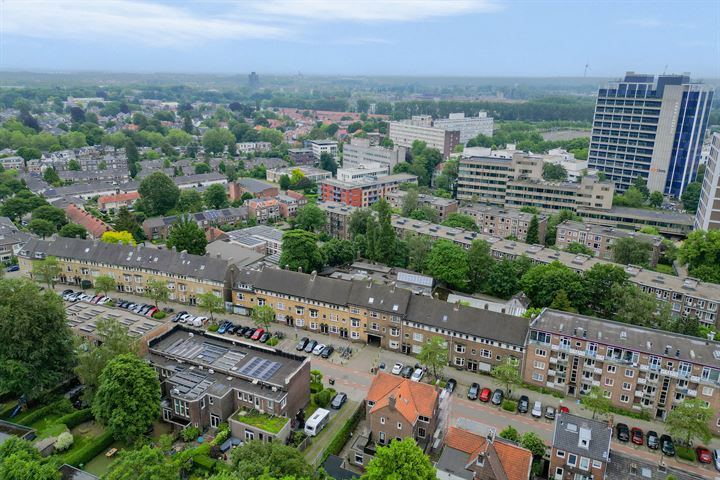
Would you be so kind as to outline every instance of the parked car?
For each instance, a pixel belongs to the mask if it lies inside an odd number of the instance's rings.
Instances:
[[[302,337],[304,338],[301,338],[296,346],[296,350],[299,351],[303,351],[307,345],[307,344],[309,341],[310,340],[306,337]]]
[[[321,357],[326,359],[330,357],[334,351],[334,347],[330,345],[331,346],[326,346],[321,353]]]
[[[145,315],[149,317],[151,317],[160,310],[156,307],[153,306],[145,312]]]
[[[395,375],[400,375],[404,367],[404,365],[403,364],[398,362],[394,364],[391,370],[391,373]]]
[[[542,406],[541,401],[537,400],[534,403],[534,404],[533,408],[531,412],[531,415],[536,418],[541,418],[542,416]]]
[[[253,334],[251,337],[252,340],[259,340],[261,336],[265,333],[264,329],[260,328],[258,328]]]
[[[529,398],[525,395],[523,395],[519,398],[517,406],[517,411],[520,413],[527,413],[529,408]]]
[[[556,410],[554,407],[550,406],[546,406],[545,409],[545,415],[544,413],[545,418],[549,419],[550,420],[554,420],[556,415]]]
[[[193,323],[197,326],[199,326],[207,324],[209,320],[209,318],[204,316],[199,316],[194,318]]]
[[[674,443],[672,439],[669,435],[663,434],[660,438],[660,449],[663,454],[670,457],[675,456],[675,452]]]
[[[304,350],[305,353],[312,353],[316,346],[317,346],[318,342],[314,340],[310,340],[306,346]]]
[[[712,463],[712,455],[710,451],[706,448],[702,446],[698,446],[695,450],[697,459],[701,463],[708,464]]]
[[[265,343],[270,339],[271,335],[269,332],[265,332],[260,336],[259,340],[261,343]]]
[[[347,395],[344,393],[338,393],[333,399],[331,403],[331,407],[334,409],[340,409],[347,400]]]
[[[644,444],[644,436],[643,432],[640,428],[636,427],[632,427],[630,431],[630,438],[632,443],[636,445],[640,445],[640,446]]]
[[[624,442],[628,442],[630,438],[630,433],[629,429],[627,425],[623,423],[618,423],[616,426],[616,436],[619,441]]]
[[[720,471],[720,449],[714,449],[712,453],[713,459],[713,463],[716,469],[716,470]]]
[[[244,337],[249,339],[252,338],[252,337],[257,329],[252,327],[245,333]]]
[[[424,375],[424,369],[419,367],[414,370],[414,371],[411,377],[411,381],[419,382],[423,377]]]
[[[646,443],[647,447],[653,450],[657,450],[659,447],[659,439],[658,435],[654,430],[653,432],[652,430],[647,432],[646,439]]]
[[[500,389],[496,389],[493,393],[491,399],[491,403],[494,405],[499,405],[503,402],[504,396],[504,392]]]
[[[468,391],[467,397],[471,400],[477,400],[480,388],[480,385],[476,383],[472,383]]]
[[[570,412],[568,407],[564,406],[560,406],[559,409],[560,412],[563,413],[568,413]]]
[[[315,355],[320,355],[325,347],[325,345],[321,343],[318,343],[313,349],[312,354]]]
[[[405,366],[402,370],[400,375],[404,378],[410,378],[412,375],[414,370],[412,366]]]
[[[11,265],[4,270],[7,272],[14,272],[19,271],[19,266],[17,265]]]
[[[481,392],[479,396],[479,400],[483,402],[487,402],[489,401],[492,394],[492,390],[486,387]]]
[[[227,334],[231,335],[235,334],[236,330],[240,328],[240,326],[239,325],[231,324],[226,331]]]
[[[451,378],[447,382],[445,388],[449,393],[453,393],[456,388],[457,384],[457,382],[456,380]]]
[[[236,335],[239,337],[243,337],[244,335],[250,327],[244,326],[239,326],[239,327],[236,331]]]
[[[217,333],[222,334],[224,334],[229,326],[229,322],[226,322],[222,324],[218,327]]]

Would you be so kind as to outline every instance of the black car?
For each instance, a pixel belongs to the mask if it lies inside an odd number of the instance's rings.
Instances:
[[[340,409],[347,400],[347,395],[344,393],[338,393],[333,399],[331,403],[331,407],[334,409]]]
[[[318,343],[316,340],[310,340],[304,349],[304,352],[308,353],[312,353]]]
[[[309,341],[310,340],[306,337],[304,337],[300,339],[296,347],[296,350],[299,351],[303,351],[307,345],[307,344]]]
[[[471,400],[477,400],[478,398],[479,393],[480,389],[480,385],[476,383],[472,383],[469,389],[468,394],[468,398]]]
[[[251,338],[254,333],[256,329],[251,327],[248,331],[245,332],[244,337],[247,338]]]
[[[330,357],[334,351],[334,347],[332,346],[326,346],[321,353],[321,357],[326,359]]]
[[[413,372],[414,372],[414,368],[411,366],[405,366],[401,371],[400,375],[404,378],[409,378],[411,377]]]
[[[523,395],[519,398],[517,406],[517,411],[520,413],[527,413],[529,408],[529,398],[525,395]]]
[[[259,339],[259,340],[261,343],[265,343],[270,339],[271,335],[269,332],[265,332]]]
[[[663,434],[660,438],[660,449],[663,454],[670,457],[675,456],[675,451],[674,444],[672,439],[669,435]]]
[[[660,446],[659,438],[657,432],[653,431],[648,431],[646,437],[646,443],[647,447],[653,450],[657,450]]]
[[[503,402],[504,396],[504,392],[500,389],[496,389],[493,393],[492,397],[491,398],[491,403],[495,405],[499,405]]]
[[[244,337],[248,330],[252,329],[251,328],[247,326],[244,326],[236,332],[236,335],[242,337]]]
[[[232,324],[226,329],[226,333],[229,334],[235,334],[236,330],[240,327],[233,324]]]
[[[449,393],[453,393],[457,385],[456,379],[452,379],[452,378],[447,381],[445,388]]]
[[[619,441],[624,442],[628,442],[630,438],[630,433],[629,429],[627,425],[622,423],[618,423],[616,426],[616,436]]]

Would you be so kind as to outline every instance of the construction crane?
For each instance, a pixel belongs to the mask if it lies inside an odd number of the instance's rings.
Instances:
[[[590,70],[590,66],[589,63],[586,63],[584,70],[584,74],[583,77],[586,77],[587,75],[588,70]]]

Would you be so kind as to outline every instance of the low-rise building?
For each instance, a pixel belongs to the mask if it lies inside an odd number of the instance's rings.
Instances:
[[[666,210],[657,210],[641,208],[621,207],[613,207],[608,210],[599,210],[583,208],[578,208],[575,213],[582,218],[585,223],[633,230],[647,226],[656,228],[659,233],[675,237],[684,237],[693,230],[693,215]]]
[[[271,183],[256,179],[247,177],[243,177],[230,184],[229,193],[229,197],[230,201],[239,200],[243,194],[248,193],[252,195],[256,198],[271,198],[276,197],[279,193],[279,188],[277,184]]]
[[[343,168],[339,168],[336,173],[336,177],[339,181],[346,182],[354,182],[366,179],[375,179],[389,174],[389,168],[387,164],[376,162],[366,162],[362,163],[359,163],[352,167]]]
[[[239,153],[244,154],[262,152],[269,152],[272,148],[272,142],[241,142],[236,144],[236,151]]]
[[[663,237],[659,236],[626,230],[587,224],[568,220],[558,225],[556,233],[556,245],[562,249],[573,243],[579,243],[591,249],[596,257],[612,261],[614,254],[612,248],[615,242],[623,238],[633,238],[638,241],[652,246],[648,258],[648,263],[651,267],[655,267],[660,257]]]
[[[280,206],[280,202],[275,198],[259,198],[248,200],[245,204],[248,213],[248,217],[255,220],[260,223],[264,223],[278,219],[281,215]]]
[[[288,154],[292,163],[295,165],[314,165],[316,161],[315,157],[311,148],[295,148],[293,149],[288,149]]]
[[[512,208],[507,208],[484,204],[469,204],[460,207],[460,213],[471,216],[475,221],[481,233],[496,236],[502,238],[513,237],[522,242],[526,241],[528,229],[533,217],[536,216],[538,221],[538,236],[540,244],[544,244],[547,231],[547,224],[548,216],[543,214],[536,215]]]
[[[301,193],[291,190],[287,190],[276,197],[277,201],[279,202],[280,214],[283,218],[287,219],[295,216],[297,210],[307,204],[307,198]]]
[[[350,205],[334,202],[319,201],[317,204],[326,214],[326,219],[325,230],[331,237],[343,239],[350,239],[349,224],[350,215],[358,208]]]
[[[696,398],[705,402],[713,413],[709,426],[713,432],[720,433],[720,342],[590,317],[572,313],[545,309],[530,323],[523,373],[523,377],[526,382],[562,393],[570,397],[579,397],[596,387],[617,407],[634,411],[648,411],[651,418],[665,419],[669,411],[685,399]]]
[[[6,170],[14,169],[19,171],[24,170],[25,165],[25,161],[23,157],[17,156],[10,156],[6,157],[0,158],[0,165]]]
[[[295,171],[302,173],[303,177],[313,182],[315,182],[327,178],[332,178],[332,173],[329,171],[306,165],[299,165],[297,166],[293,166],[274,169],[270,169],[266,171],[266,180],[274,183],[278,183],[283,175],[287,175],[290,179]]]
[[[214,226],[219,226],[249,219],[247,207],[243,206],[241,207],[231,207],[220,209],[187,214],[182,214],[191,220],[196,222],[199,226],[205,230]],[[174,215],[165,217],[152,217],[143,221],[143,228],[146,238],[153,240],[160,239],[166,239],[173,224],[177,222],[180,216]]]
[[[173,182],[181,189],[200,188],[215,184],[224,184],[228,183],[227,178],[224,174],[213,172],[188,175],[176,177],[172,177]]]
[[[279,256],[282,251],[282,240],[283,232],[275,228],[263,225],[254,226],[228,232],[227,233],[230,242],[238,244],[244,247],[269,256]]]
[[[103,196],[98,199],[98,206],[101,211],[107,211],[111,213],[120,208],[123,207],[131,208],[140,197],[140,193],[136,192],[115,194],[113,195]]]
[[[558,480],[596,479],[615,478],[606,476],[607,467],[610,460],[610,450],[613,428],[607,421],[593,420],[567,413],[560,412],[556,415],[550,459],[549,479]]]
[[[64,181],[83,183],[106,182],[124,183],[131,179],[128,167],[121,167],[121,168],[98,170],[82,170],[78,171],[72,170],[66,170],[57,172],[60,179]]]
[[[375,179],[365,179],[355,182],[345,182],[334,179],[326,179],[318,182],[321,190],[321,200],[338,202],[358,207],[368,207],[389,194],[399,190],[400,185],[406,183],[417,184],[417,176],[406,174],[397,174],[395,175],[389,175]]]
[[[322,154],[325,153],[337,158],[338,150],[338,142],[334,140],[325,139],[323,140],[311,140],[307,142],[313,153],[313,156],[316,161],[319,161]]]
[[[94,216],[89,212],[70,202],[64,209],[65,212],[69,221],[81,225],[86,229],[90,238],[99,239],[105,232],[113,230],[112,227]]]
[[[429,207],[437,213],[438,219],[441,222],[445,220],[449,214],[458,212],[458,201],[454,199],[451,199],[424,194],[417,194],[417,202],[419,207]],[[403,206],[404,200],[407,195],[407,191],[399,190],[387,195],[386,198],[393,208],[402,208]]]
[[[0,217],[0,261],[6,262],[12,259],[32,237],[30,234],[20,231],[15,225],[9,217]]]
[[[235,339],[231,341],[222,336],[207,332],[193,331],[177,326],[171,330],[151,340],[145,358],[159,374],[163,396],[161,404],[163,420],[180,428],[191,426],[214,429],[224,422],[230,423],[231,434],[245,442],[255,440],[266,442],[275,440],[284,442],[292,432],[292,425],[298,412],[308,404],[310,397],[310,359]]]
[[[414,122],[414,120],[409,123],[399,122],[389,122],[388,133],[388,137],[392,140],[394,144],[401,147],[411,148],[414,141],[420,141],[425,142],[428,148],[433,148],[439,150],[445,159],[449,158],[460,141],[460,132],[456,130],[446,130],[422,124],[424,122]]]

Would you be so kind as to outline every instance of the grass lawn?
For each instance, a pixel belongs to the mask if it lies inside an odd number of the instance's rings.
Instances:
[[[254,411],[248,412],[239,412],[234,417],[235,420],[264,430],[271,433],[277,434],[287,423],[289,419],[285,417],[273,416],[258,413]]]

